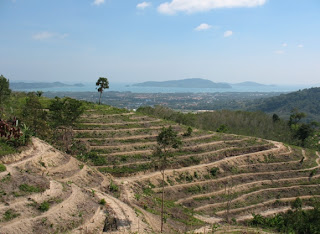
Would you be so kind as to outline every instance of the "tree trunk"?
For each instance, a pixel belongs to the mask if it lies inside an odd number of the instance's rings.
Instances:
[[[101,104],[101,100],[102,92],[100,92],[99,102],[99,106]]]

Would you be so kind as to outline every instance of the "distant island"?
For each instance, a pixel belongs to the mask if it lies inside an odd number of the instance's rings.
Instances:
[[[53,83],[45,82],[32,82],[28,83],[24,82],[14,82],[10,83],[10,88],[14,90],[29,89],[36,89],[47,88],[51,88],[70,87],[83,87],[85,86],[81,83],[72,84],[72,85],[67,84],[59,82],[51,82]]]
[[[189,78],[191,79],[174,80],[158,82],[154,81],[149,81],[141,83],[133,84],[133,86],[144,87],[162,87],[183,88],[231,88],[233,87],[229,84],[223,83],[216,83],[206,79],[196,78]]]
[[[251,87],[261,87],[270,86],[274,87],[276,85],[267,85],[255,82],[250,81],[246,81],[244,82],[232,84],[232,86],[236,86]]]

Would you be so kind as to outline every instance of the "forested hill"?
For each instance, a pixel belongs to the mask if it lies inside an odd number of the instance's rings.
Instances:
[[[232,88],[229,84],[223,83],[215,83],[209,80],[198,78],[191,78],[189,79],[177,80],[163,81],[161,82],[151,81],[140,83],[135,84],[132,86],[149,87],[165,87],[184,88]]]
[[[275,113],[279,115],[284,117],[288,117],[293,109],[297,109],[301,112],[307,113],[307,119],[312,120],[320,120],[320,87],[317,88],[313,88],[301,90],[294,92],[264,99],[256,100],[248,106],[248,110],[260,110],[264,112],[271,113]]]

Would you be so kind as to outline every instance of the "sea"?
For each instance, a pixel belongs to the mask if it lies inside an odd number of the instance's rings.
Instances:
[[[105,92],[111,91],[120,92],[145,93],[201,93],[234,92],[277,92],[286,93],[301,90],[306,88],[310,88],[313,86],[295,85],[283,85],[249,86],[238,86],[236,85],[231,88],[196,88],[158,87],[143,87],[133,86],[132,84],[124,83],[110,83],[109,88]],[[16,91],[24,91],[29,92],[33,91],[54,92],[95,92],[97,91],[95,83],[82,83],[83,85],[82,87],[72,86],[59,87],[35,89],[20,89]]]

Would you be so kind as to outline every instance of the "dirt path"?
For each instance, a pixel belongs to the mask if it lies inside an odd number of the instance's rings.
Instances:
[[[157,123],[163,121],[160,119],[155,119],[157,120],[143,121],[137,121],[127,122],[111,123],[105,123],[89,122],[81,122],[82,125],[90,125],[88,126],[92,125],[107,126],[112,126],[125,125],[140,124],[144,124]]]
[[[213,166],[219,163],[225,162],[230,160],[233,159],[244,157],[252,155],[262,154],[269,153],[276,151],[278,151],[283,147],[283,143],[276,142],[275,147],[277,148],[274,148],[257,152],[251,153],[235,156],[229,158],[229,157],[213,162],[212,162],[205,164],[196,165],[188,167],[176,169],[170,169],[166,170],[166,174],[170,174],[170,173],[183,171],[188,170],[193,170],[201,168]],[[129,177],[120,179],[120,181],[141,181],[143,180],[153,178],[151,177],[161,176],[161,174],[158,170],[158,172],[148,173],[150,174],[144,175],[133,176]],[[176,185],[172,186],[173,187]]]
[[[278,200],[284,202],[288,202],[293,201],[299,197],[296,196],[294,197],[283,198],[277,199],[272,199],[262,202],[258,204],[255,204],[245,207],[233,209],[229,209],[231,210],[228,212],[232,213],[244,211],[251,209],[259,208],[261,207],[263,208],[264,206],[272,204]],[[299,196],[300,199],[305,199],[316,198],[314,197],[320,198],[320,195],[306,195],[302,196]],[[220,211],[216,212],[217,215],[223,215],[225,212],[225,210]],[[280,209],[279,212],[283,212],[284,211]],[[237,216],[240,218],[243,216]],[[245,216],[247,216],[246,214]],[[251,217],[252,219],[252,216]]]
[[[270,172],[266,172],[248,173],[244,173],[236,175],[233,175],[216,179],[200,181],[193,182],[185,184],[178,184],[166,187],[164,188],[166,189],[177,188],[188,187],[191,185],[200,185],[212,182],[222,181],[226,180],[230,180],[231,178],[235,178],[249,176],[260,175],[277,174],[294,172],[301,171],[309,171],[315,169],[320,168],[320,155],[319,158],[316,160],[317,166],[310,168],[301,169],[293,170],[276,171]],[[218,163],[223,160],[221,160],[213,163],[211,164]],[[237,157],[244,156],[242,155],[238,156],[235,157]],[[145,178],[141,178],[142,181]],[[154,190],[157,191],[157,188]],[[229,159],[231,158],[226,158]]]
[[[275,181],[269,180],[261,180],[248,183],[245,183],[234,186],[232,190],[233,193],[240,192],[244,190],[252,188],[258,185],[265,185],[269,184],[270,185],[280,182],[286,182],[295,181],[308,180],[311,178],[309,177],[294,177],[296,178],[291,178],[279,179]],[[189,196],[187,198],[183,198],[176,201],[177,204],[185,203],[186,202],[196,199],[196,198],[209,197],[216,195],[225,194],[225,189],[223,188],[219,190],[214,192]],[[320,177],[320,175],[317,175],[312,178],[316,178]]]
[[[142,128],[137,128],[119,129],[115,129],[117,130],[111,129],[79,129],[75,129],[72,131],[77,132],[119,132],[128,131],[133,132],[131,131],[146,130],[158,130],[164,128],[162,127],[167,127],[172,126],[174,129],[174,127],[178,127],[180,125],[166,125],[162,126],[152,126],[147,128],[141,127]]]
[[[266,211],[259,212],[259,216],[260,215],[265,217],[280,213],[287,212],[287,211],[293,209],[289,206],[284,206],[286,207],[281,207],[272,209],[264,210]],[[243,221],[248,220],[253,218],[253,215],[251,214],[247,215],[241,216],[235,219],[238,221]],[[302,210],[308,210],[313,209],[313,207],[307,206],[302,208],[304,209]]]
[[[126,204],[119,200],[107,194],[100,191],[101,192],[97,192],[97,196],[101,199],[105,199],[106,201],[106,205],[111,208],[114,212],[117,218],[118,222],[118,231],[130,230],[131,232],[135,232],[140,233],[145,232],[149,230],[148,226],[139,219],[136,214],[134,210]]]
[[[271,188],[263,189],[249,193],[244,194],[232,200],[231,199],[231,204],[237,201],[239,201],[243,200],[248,197],[253,195],[265,192],[275,191],[280,190],[296,188],[305,187],[319,187],[320,190],[320,185],[316,185],[318,184],[314,185],[296,185],[292,186],[284,187]],[[205,210],[205,209],[217,207],[225,205],[225,202],[219,202],[221,203],[207,204],[196,208],[193,210],[198,211]]]

